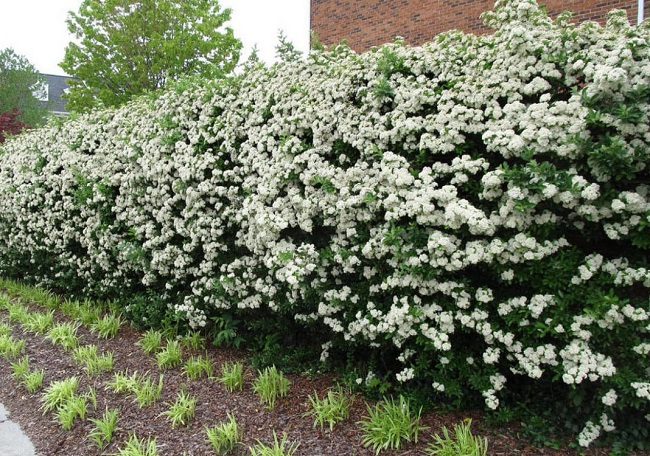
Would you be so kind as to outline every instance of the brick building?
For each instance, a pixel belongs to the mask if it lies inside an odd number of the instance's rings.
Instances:
[[[402,36],[408,44],[419,45],[430,40],[436,35],[446,30],[457,29],[472,33],[484,33],[488,31],[480,18],[480,14],[493,8],[495,0],[311,0],[310,28],[323,44],[330,45],[346,40],[349,46],[356,51],[362,51],[390,41],[396,36]],[[638,15],[638,0],[548,0],[543,3],[552,17],[563,11],[573,11],[573,22],[593,20],[603,23],[608,12],[613,9],[621,9],[625,10],[631,23],[636,23]],[[643,17],[647,17],[648,5],[646,6]]]

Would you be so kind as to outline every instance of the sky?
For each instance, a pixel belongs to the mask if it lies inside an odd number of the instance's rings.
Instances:
[[[0,0],[0,49],[13,48],[16,53],[25,57],[41,73],[62,75],[66,73],[57,65],[63,60],[65,47],[72,39],[65,22],[69,11],[77,11],[83,0]],[[233,28],[235,34],[244,44],[243,59],[257,43],[259,57],[270,64],[274,58],[278,32],[281,29],[287,37],[299,50],[306,52],[309,47],[309,16],[310,0],[220,0],[220,6],[232,8],[232,19],[227,25]]]

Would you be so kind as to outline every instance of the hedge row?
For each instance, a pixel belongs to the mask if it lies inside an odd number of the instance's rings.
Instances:
[[[165,92],[141,98],[120,109],[99,111],[15,137],[0,150],[0,274],[104,298],[120,298],[137,318],[154,318],[156,313],[132,297],[148,291],[193,328],[215,325],[234,331],[295,332],[290,342],[322,344],[321,359],[349,357],[359,369],[359,382],[373,385],[385,379],[424,392],[436,400],[464,402],[476,398],[505,415],[519,404],[534,409],[544,397],[543,409],[563,417],[585,447],[605,432],[643,446],[650,418],[649,315],[650,176],[647,168],[650,138],[650,30],[647,24],[631,28],[623,12],[612,13],[607,24],[570,25],[566,14],[552,22],[533,0],[498,2],[484,20],[496,31],[487,37],[448,32],[414,49],[398,42],[359,55],[342,46],[269,67],[251,66],[240,75],[221,81],[186,81]]]

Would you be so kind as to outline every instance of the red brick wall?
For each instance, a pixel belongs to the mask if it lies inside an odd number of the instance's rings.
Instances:
[[[479,17],[482,12],[492,9],[495,0],[311,0],[311,28],[322,43],[328,45],[335,44],[345,39],[353,50],[360,51],[391,41],[396,36],[402,36],[409,44],[418,45],[431,40],[438,33],[452,29],[461,29],[466,32],[477,33],[484,33],[488,31]],[[637,18],[637,0],[548,0],[543,3],[553,18],[559,12],[568,10],[574,12],[573,21],[595,20],[603,23],[608,11],[615,9],[626,9],[629,21],[635,25]]]

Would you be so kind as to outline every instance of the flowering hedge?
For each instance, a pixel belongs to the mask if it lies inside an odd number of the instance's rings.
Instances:
[[[223,314],[300,328],[323,345],[322,359],[335,352],[370,359],[367,381],[382,371],[399,384],[426,386],[432,396],[450,399],[481,398],[489,409],[507,408],[528,398],[546,396],[548,409],[563,410],[579,425],[578,443],[586,447],[602,433],[647,428],[650,419],[649,308],[650,183],[647,166],[650,140],[650,36],[648,24],[631,28],[623,12],[612,13],[605,28],[593,23],[570,25],[566,14],[552,22],[532,0],[499,2],[484,19],[496,32],[486,37],[447,32],[419,49],[396,43],[359,55],[344,47],[269,67],[253,67],[228,81],[187,81],[165,92],[137,100],[120,109],[96,112],[13,138],[0,151],[0,273],[102,297],[125,299],[145,288],[153,291],[193,327],[201,327]]]

